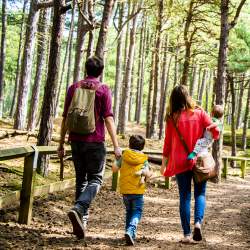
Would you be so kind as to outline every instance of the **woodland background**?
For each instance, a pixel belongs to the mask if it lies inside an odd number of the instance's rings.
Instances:
[[[0,118],[12,124],[14,129],[37,133],[37,145],[49,145],[52,139],[54,118],[61,117],[67,87],[72,83],[85,77],[84,64],[87,57],[94,54],[105,58],[105,69],[102,80],[112,88],[114,116],[118,134],[125,134],[128,122],[133,122],[145,126],[147,138],[164,138],[164,118],[170,91],[176,84],[182,84],[187,86],[193,98],[209,113],[214,103],[221,104],[225,107],[224,124],[224,142],[231,146],[231,154],[236,155],[238,150],[242,149],[243,154],[247,155],[249,129],[250,89],[250,33],[249,29],[250,19],[250,2],[245,0],[206,0],[77,0],[31,1],[1,0],[0,98]],[[42,157],[39,162],[38,172],[46,176],[48,157]],[[218,160],[221,155],[222,141],[214,143],[214,155]]]

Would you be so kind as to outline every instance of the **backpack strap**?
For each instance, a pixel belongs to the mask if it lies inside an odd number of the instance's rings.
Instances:
[[[184,139],[177,126],[175,121],[174,120],[172,116],[171,119],[173,123],[175,129],[181,142],[184,147],[186,152],[189,154],[190,153],[187,145]]]

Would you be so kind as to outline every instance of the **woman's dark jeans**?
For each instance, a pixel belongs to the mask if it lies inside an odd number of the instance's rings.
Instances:
[[[180,202],[180,207],[179,205],[180,212],[181,222],[185,237],[191,234],[190,223],[190,216],[191,194],[191,184],[193,177],[193,172],[191,171],[186,171],[188,172],[181,173],[176,175],[179,190]],[[195,200],[194,217],[194,222],[197,223],[197,222],[202,223],[204,215],[206,204],[206,185],[207,181],[198,184],[194,182],[194,196]]]
[[[88,209],[92,201],[95,197],[99,190],[102,183],[104,171],[105,159],[106,151],[104,143],[88,142],[72,142],[71,144],[72,152],[72,156],[74,164],[76,177],[76,198],[75,207],[81,215],[86,216],[88,215]]]

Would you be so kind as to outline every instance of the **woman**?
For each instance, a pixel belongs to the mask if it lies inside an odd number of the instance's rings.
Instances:
[[[188,243],[192,241],[191,235],[190,222],[191,185],[193,177],[192,169],[193,167],[193,161],[187,160],[188,155],[176,130],[175,124],[187,145],[190,153],[193,149],[197,140],[202,137],[204,131],[212,122],[209,116],[200,108],[195,107],[195,103],[189,95],[187,90],[182,84],[174,88],[171,94],[166,120],[166,126],[161,173],[165,176],[171,176],[176,175],[176,179],[178,184],[180,203],[179,207],[182,229],[183,227],[184,237],[181,241],[184,243]],[[206,202],[206,181],[199,184],[194,183],[194,193],[195,201],[194,222],[195,224],[193,234],[193,240],[199,241],[202,240],[201,229],[201,225],[203,220]],[[219,139],[219,131],[216,127],[211,130],[214,139]]]

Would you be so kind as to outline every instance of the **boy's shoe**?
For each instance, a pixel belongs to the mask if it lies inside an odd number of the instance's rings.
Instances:
[[[85,236],[85,230],[84,226],[82,222],[81,216],[77,210],[73,208],[68,212],[68,216],[72,224],[73,228],[73,234],[77,236],[79,239],[83,239]]]
[[[129,233],[125,233],[125,237],[126,243],[129,247],[130,246],[134,245],[134,240],[130,234]]]

